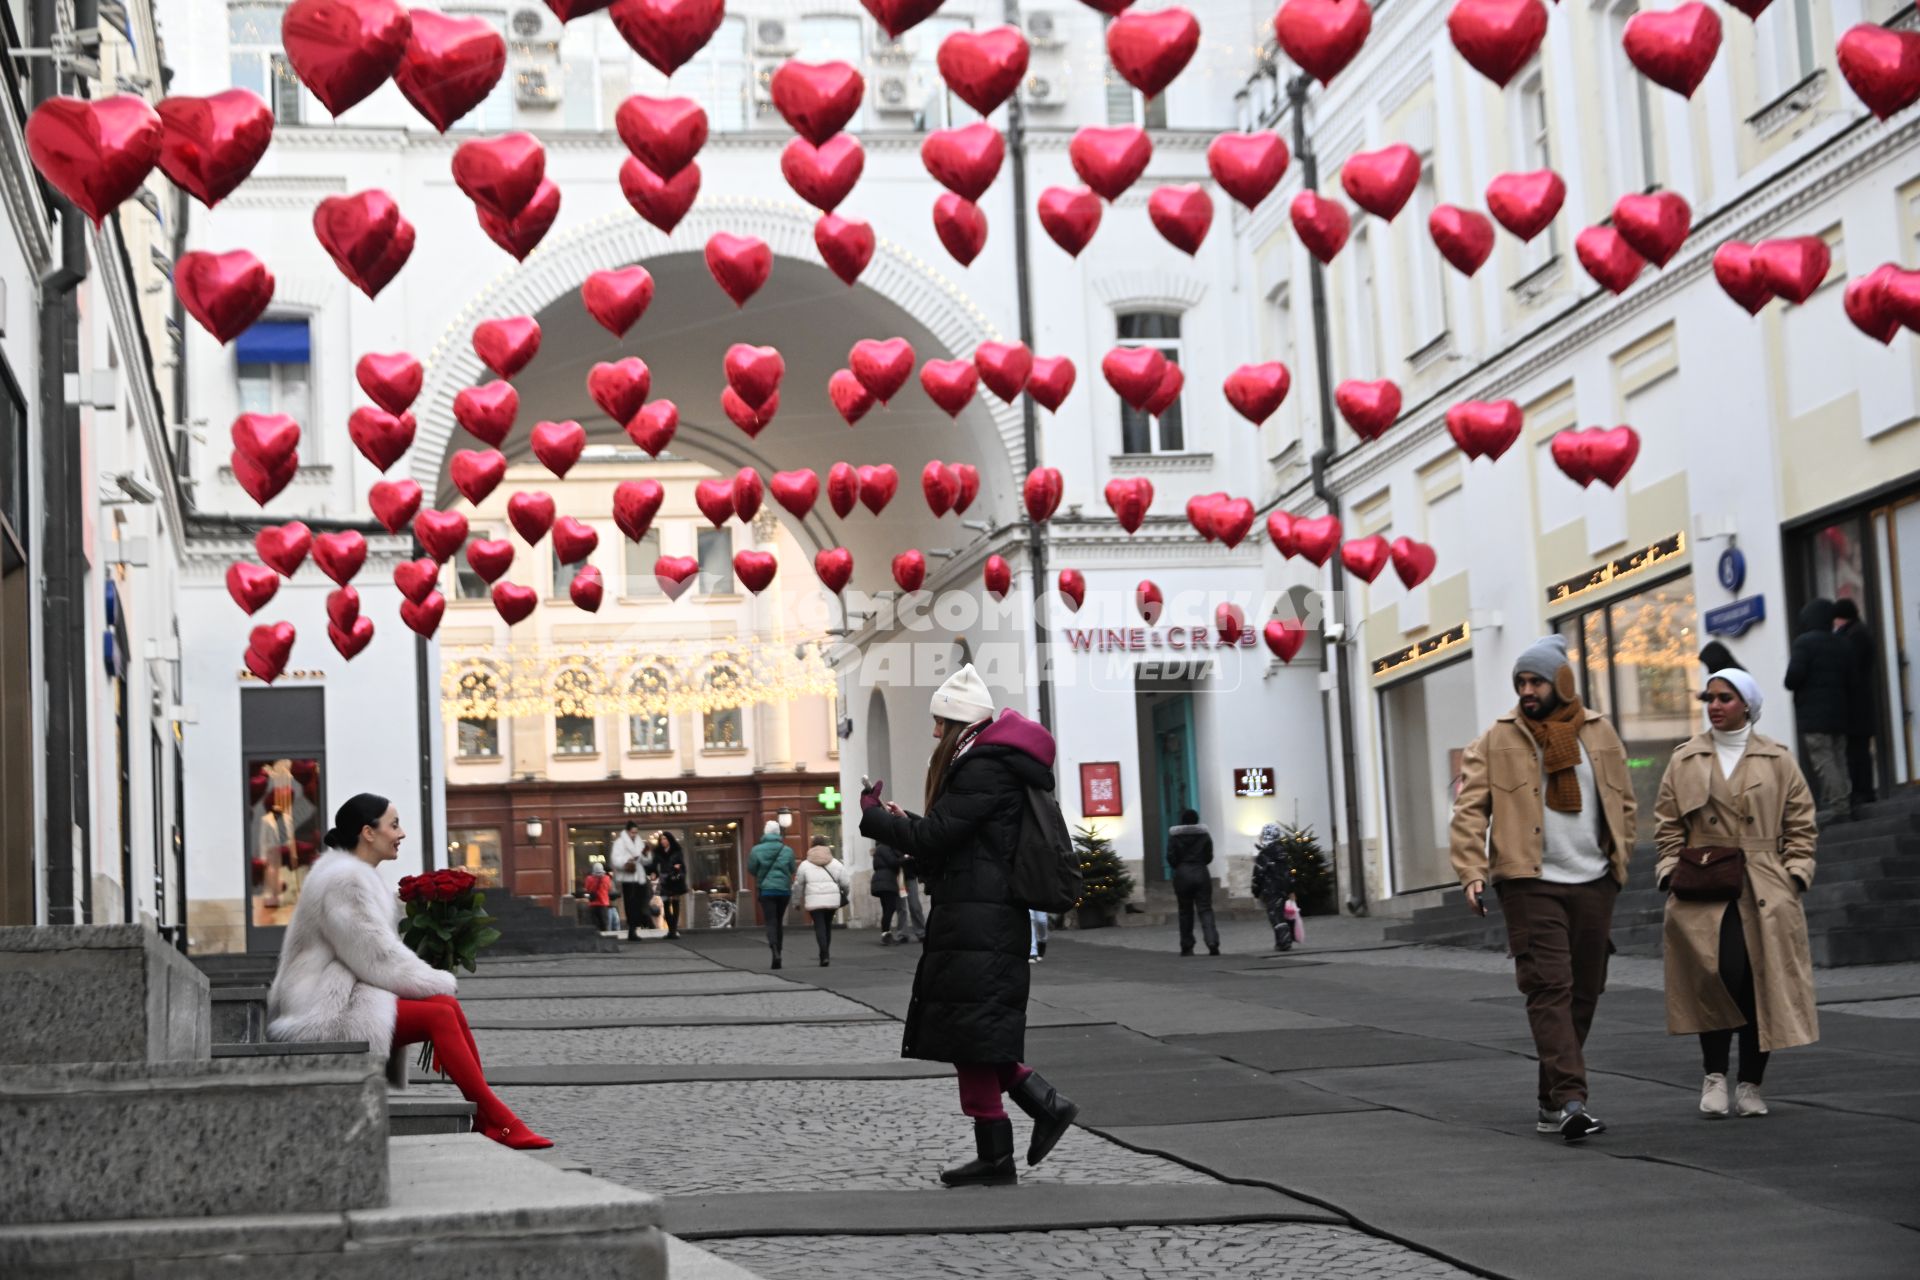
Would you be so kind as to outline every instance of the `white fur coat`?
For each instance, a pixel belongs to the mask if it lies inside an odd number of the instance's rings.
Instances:
[[[373,1054],[388,1061],[388,1077],[398,1088],[405,1085],[405,1055],[392,1052],[398,998],[416,999],[456,993],[454,975],[429,966],[403,944],[396,929],[400,911],[396,895],[376,870],[347,851],[331,850],[322,855],[308,875],[285,938],[268,1001],[268,1038],[279,1041],[367,1041]]]

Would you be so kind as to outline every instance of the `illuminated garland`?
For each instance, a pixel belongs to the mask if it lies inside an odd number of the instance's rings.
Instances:
[[[773,643],[674,641],[638,646],[630,644],[580,645],[557,648],[452,648],[444,649],[440,704],[445,718],[489,720],[527,716],[673,715],[685,712],[704,713],[766,703],[837,694],[837,680],[815,644],[802,644],[798,658],[791,639]]]

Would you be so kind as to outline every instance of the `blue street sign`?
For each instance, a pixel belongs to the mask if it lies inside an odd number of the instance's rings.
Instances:
[[[1706,611],[1703,618],[1704,628],[1709,634],[1734,637],[1744,634],[1750,627],[1765,620],[1764,596],[1754,596]]]
[[[1731,593],[1738,594],[1744,584],[1746,576],[1746,563],[1743,553],[1733,547],[1729,547],[1720,554],[1717,567],[1717,577],[1721,586]]]

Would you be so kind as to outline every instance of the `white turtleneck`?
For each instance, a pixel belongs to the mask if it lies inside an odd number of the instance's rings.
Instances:
[[[1729,779],[1745,751],[1752,731],[1751,723],[1747,723],[1735,731],[1710,730],[1720,770],[1724,778]]]

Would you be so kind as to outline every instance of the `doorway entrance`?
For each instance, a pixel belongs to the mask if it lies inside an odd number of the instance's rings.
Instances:
[[[1176,681],[1136,679],[1136,718],[1140,775],[1142,779],[1143,877],[1148,884],[1171,882],[1171,871],[1166,861],[1166,831],[1186,808],[1200,808],[1196,746],[1195,708],[1190,679]]]

